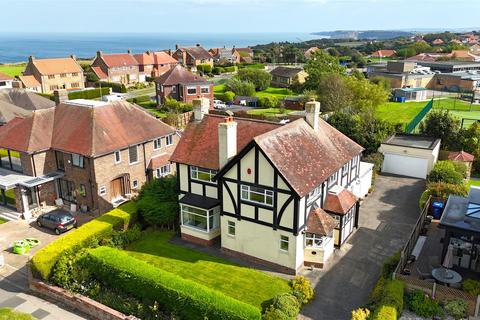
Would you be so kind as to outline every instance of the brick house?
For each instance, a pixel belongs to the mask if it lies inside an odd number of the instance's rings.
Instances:
[[[240,57],[240,62],[251,63],[253,62],[254,52],[251,48],[245,47],[246,48],[241,48],[233,47],[234,51],[238,53]]]
[[[166,52],[161,51],[155,52],[146,51],[146,52],[139,54],[135,54],[134,56],[137,61],[139,66],[140,77],[144,82],[146,77],[157,77],[161,75],[177,65],[178,61],[176,60]]]
[[[140,77],[139,64],[129,50],[127,53],[111,54],[105,54],[101,51],[97,51],[97,54],[91,66],[93,71],[101,81],[120,83],[126,85],[142,82]]]
[[[71,90],[84,89],[85,87],[85,80],[82,67],[77,62],[75,56],[71,56],[66,58],[37,59],[32,56],[30,56],[24,72],[19,78],[22,83],[23,87],[30,90],[47,94],[53,93],[54,90],[63,89]]]
[[[223,64],[230,63],[237,64],[241,62],[241,55],[239,51],[235,50],[235,48],[211,48],[208,52],[212,55],[215,63],[219,64]]]
[[[66,204],[76,204],[78,208],[87,209],[94,212],[103,212],[120,204],[136,194],[140,187],[150,179],[174,173],[175,169],[168,161],[179,139],[174,128],[167,125],[136,106],[125,102],[104,102],[78,99],[61,103],[54,108],[35,111],[32,115],[25,118],[16,118],[0,128],[0,146],[1,150],[0,175],[0,205],[10,207],[26,218],[30,217],[33,209],[45,204],[53,205],[58,198]]]
[[[197,46],[191,47],[181,47],[177,45],[176,46],[175,50],[172,55],[179,63],[195,72],[197,70],[197,66],[203,64],[207,64],[213,67],[214,63],[213,56],[205,49],[199,44],[195,45]]]
[[[192,103],[195,98],[202,97],[207,98],[210,102],[210,108],[213,108],[213,101],[214,97],[213,90],[213,83],[209,82],[201,76],[194,74],[183,67],[179,65],[177,66],[155,79],[157,101],[158,105],[163,105],[167,98],[176,100],[185,103]]]

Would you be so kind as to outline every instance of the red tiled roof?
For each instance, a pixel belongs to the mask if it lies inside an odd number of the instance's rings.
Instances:
[[[170,160],[171,161],[215,170],[219,170],[218,124],[225,121],[225,117],[214,115],[205,115],[201,122],[193,122],[189,124],[185,131]],[[237,151],[239,152],[258,135],[272,130],[279,127],[279,124],[263,121],[235,118],[237,125]]]
[[[372,57],[391,57],[395,55],[396,53],[396,51],[394,50],[379,50],[371,54]]]
[[[458,152],[449,152],[448,156],[448,160],[458,161],[467,162],[472,162],[474,161],[474,157],[472,154],[462,151]]]
[[[137,61],[132,54],[126,53],[121,53],[119,54],[102,54],[101,58],[102,58],[105,63],[108,67],[132,66],[134,66],[138,65]]]
[[[163,74],[159,77],[154,80],[162,85],[170,85],[183,84],[197,82],[207,82],[207,80],[200,76],[192,73],[185,68],[179,65],[178,65]]]
[[[199,46],[195,46],[193,47],[181,47],[177,50],[185,51],[189,54],[195,59],[212,59],[212,55],[206,50],[203,47]]]
[[[328,214],[324,210],[320,208],[315,208],[317,209],[312,208],[310,212],[307,220],[305,232],[312,233],[324,236],[328,236],[331,235],[335,227],[337,226],[338,222]]]
[[[162,51],[158,51],[160,52],[147,52],[140,54],[135,54],[134,56],[138,63],[138,64],[143,65],[151,65],[172,64],[176,64],[177,60],[175,59],[167,53]]]
[[[153,169],[154,170],[168,164],[171,155],[169,154],[162,154],[157,156],[156,156],[151,159],[149,164],[148,167],[149,169]]]
[[[6,74],[0,72],[0,81],[13,80],[14,78]]]
[[[325,201],[323,209],[329,211],[339,214],[345,214],[356,204],[357,198],[351,192],[346,189],[342,187],[336,186],[342,190],[336,193],[334,192],[328,192]]]
[[[99,67],[93,67],[91,68],[98,77],[100,79],[104,79],[108,78],[108,75]]]
[[[254,138],[257,144],[298,195],[302,197],[324,181],[332,174],[343,166],[348,161],[362,152],[363,148],[323,120],[319,118],[319,127],[317,132],[303,119],[299,119]]]

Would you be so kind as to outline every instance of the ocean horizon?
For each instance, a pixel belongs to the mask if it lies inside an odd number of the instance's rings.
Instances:
[[[299,42],[314,39],[325,38],[305,32],[269,33],[147,33],[34,33],[30,34],[24,33],[0,33],[0,63],[15,63],[27,61],[30,55],[40,58],[66,57],[73,54],[82,59],[93,58],[98,50],[108,53],[117,53],[126,52],[129,48],[134,54],[150,50],[163,50],[174,49],[176,44],[183,46],[192,46],[198,43],[207,48],[218,47],[243,47],[274,42]]]

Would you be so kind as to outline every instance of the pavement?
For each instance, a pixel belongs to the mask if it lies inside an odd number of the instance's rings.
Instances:
[[[342,248],[336,251],[324,270],[304,271],[306,276],[311,280],[315,288],[316,295],[313,301],[302,309],[300,319],[343,320],[351,319],[351,311],[368,303],[368,297],[380,274],[380,270],[384,260],[398,251],[403,247],[420,213],[418,201],[425,187],[425,181],[406,177],[379,175],[376,181],[374,192],[365,199],[360,208],[359,227]]]

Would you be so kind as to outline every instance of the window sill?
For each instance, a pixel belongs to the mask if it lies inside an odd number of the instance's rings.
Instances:
[[[139,161],[134,162],[128,164],[130,165],[135,165],[139,163]]]
[[[279,249],[280,252],[284,254],[288,254],[290,252],[287,250]]]

